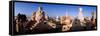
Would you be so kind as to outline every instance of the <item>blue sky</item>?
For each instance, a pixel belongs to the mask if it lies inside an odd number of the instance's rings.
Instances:
[[[42,7],[44,12],[47,14],[49,15],[47,16],[65,16],[66,14],[66,12],[68,12],[70,16],[77,16],[77,15],[79,11],[79,7],[81,7],[83,11],[82,10],[83,16],[91,16],[91,12],[96,12],[96,7],[86,6],[78,6],[68,5],[64,5],[50,4],[43,4],[31,3],[27,3],[19,2],[15,2],[15,7],[14,5],[15,9],[15,17],[18,13],[25,14],[27,15],[25,16],[32,16],[32,13],[37,11],[39,6],[41,5],[41,7]]]

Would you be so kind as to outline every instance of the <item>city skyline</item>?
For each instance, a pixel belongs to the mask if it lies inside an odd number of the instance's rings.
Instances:
[[[90,6],[78,6],[68,5],[64,5],[50,4],[45,4],[31,3],[27,3],[19,2],[15,2],[15,7],[14,5],[15,9],[15,17],[18,13],[25,14],[27,16],[32,16],[32,13],[37,11],[39,6],[41,6],[42,7],[44,12],[49,16],[66,16],[67,13],[68,15],[76,17],[77,16],[79,12],[79,8],[83,8],[82,9],[83,16],[89,16],[90,17],[91,16],[91,12],[95,12],[96,14],[97,10],[96,12],[96,7]]]

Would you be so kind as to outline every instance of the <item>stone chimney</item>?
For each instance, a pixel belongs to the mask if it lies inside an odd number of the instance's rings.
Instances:
[[[40,7],[39,6],[35,16],[35,20],[38,21],[39,21],[45,18],[45,14],[41,6]]]

